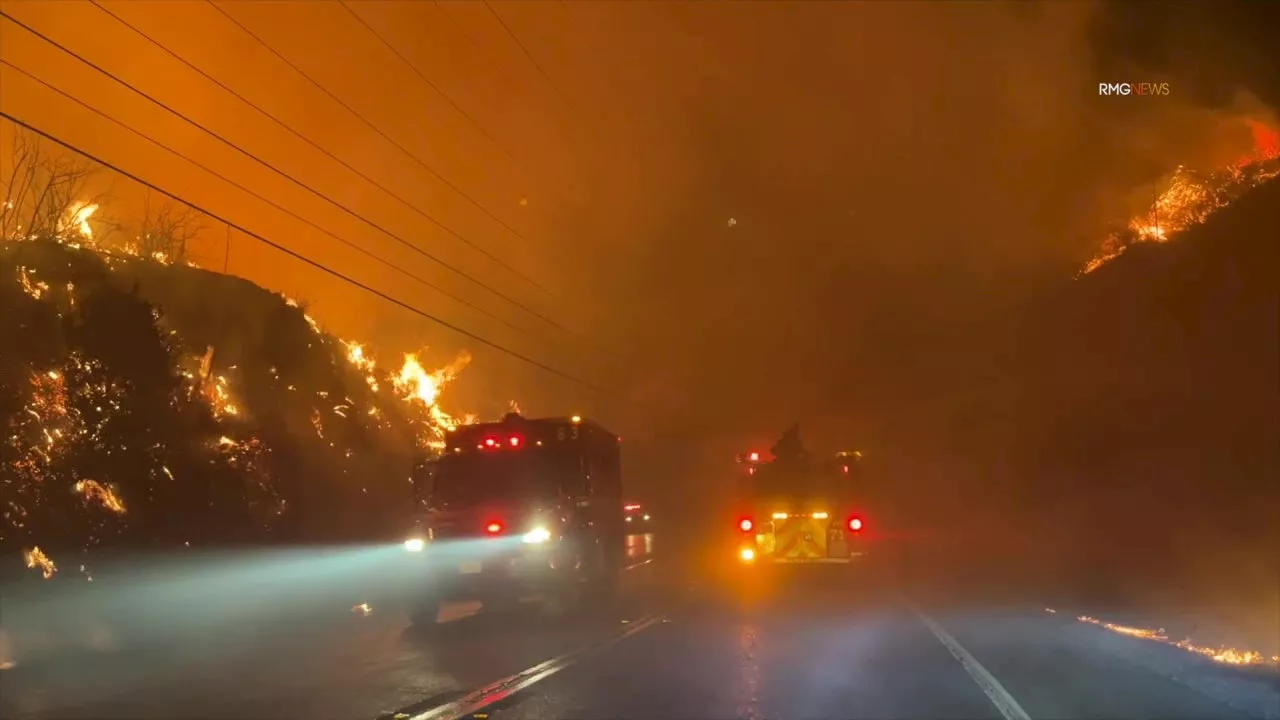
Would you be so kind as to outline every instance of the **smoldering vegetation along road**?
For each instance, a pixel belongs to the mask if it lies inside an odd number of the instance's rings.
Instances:
[[[1168,243],[1137,245],[1100,269],[1051,292],[1022,318],[1020,336],[988,384],[976,387],[914,428],[921,441],[913,456],[885,459],[885,485],[893,485],[898,522],[913,529],[922,558],[965,583],[1026,594],[1105,619],[1108,615],[1203,642],[1251,648],[1271,657],[1280,654],[1280,528],[1274,518],[1280,503],[1280,460],[1275,439],[1280,432],[1277,290],[1280,286],[1280,183],[1272,179]]]

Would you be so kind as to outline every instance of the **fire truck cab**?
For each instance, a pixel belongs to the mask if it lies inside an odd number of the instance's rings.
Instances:
[[[421,561],[422,590],[411,617],[416,625],[435,625],[442,602],[478,599],[486,608],[516,605],[526,599],[541,600],[547,608],[562,611],[574,604],[588,591],[611,589],[625,557],[625,530],[618,437],[592,421],[579,417],[528,419],[512,413],[500,422],[465,426],[447,434],[444,452],[425,472],[425,505],[403,547]]]
[[[758,451],[738,457],[741,468],[737,525],[739,562],[746,565],[777,563],[849,563],[865,553],[865,516],[861,502],[861,454],[856,452],[844,452],[831,456],[798,456],[768,460]]]

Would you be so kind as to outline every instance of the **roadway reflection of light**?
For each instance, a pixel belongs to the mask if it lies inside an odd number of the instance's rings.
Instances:
[[[93,656],[161,644],[200,648],[206,653],[242,650],[245,627],[281,628],[300,622],[340,623],[353,614],[383,616],[402,607],[431,583],[430,567],[532,551],[519,537],[429,543],[421,552],[407,552],[403,542],[350,546],[237,550],[195,551],[104,559],[92,567],[94,582],[7,583],[0,590],[0,666],[6,669],[43,661],[56,662],[84,652]]]
[[[761,671],[758,658],[759,648],[759,632],[756,626],[748,623],[741,626],[739,630],[739,672],[735,682],[734,693],[737,710],[737,717],[743,720],[756,720],[760,718],[759,707],[759,694],[761,678]]]

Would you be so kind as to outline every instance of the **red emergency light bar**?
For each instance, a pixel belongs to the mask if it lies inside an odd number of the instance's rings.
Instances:
[[[479,447],[481,449],[496,450],[504,446],[496,437],[487,437]],[[524,440],[521,436],[513,435],[507,439],[506,445],[513,449],[517,449],[524,445]]]
[[[641,505],[637,504],[624,504],[624,510],[629,511],[637,510],[641,509]]]

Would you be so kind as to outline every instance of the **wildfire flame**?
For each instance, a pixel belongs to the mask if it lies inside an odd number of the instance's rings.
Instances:
[[[74,204],[69,208],[66,215],[59,223],[58,234],[64,236],[74,234],[86,239],[93,239],[93,233],[88,221],[100,207],[96,204],[82,201]]]
[[[440,390],[455,378],[471,361],[471,355],[464,350],[457,357],[454,362],[430,373],[423,368],[415,354],[406,354],[404,363],[393,382],[397,389],[410,401],[418,401],[429,407],[435,407]]]
[[[1212,173],[1198,172],[1179,166],[1148,210],[1131,219],[1125,229],[1112,233],[1102,244],[1098,252],[1081,270],[1080,275],[1088,274],[1118,257],[1134,244],[1165,242],[1186,230],[1202,223],[1213,213],[1228,205],[1244,192],[1280,175],[1280,132],[1258,121],[1250,121],[1254,147],[1252,151],[1227,167]]]
[[[1235,665],[1280,665],[1280,655],[1269,658],[1257,651],[1245,651],[1228,648],[1214,648],[1198,645],[1187,639],[1179,641],[1171,641],[1163,629],[1140,628],[1109,623],[1087,616],[1078,616],[1078,621],[1099,626],[1116,633],[1169,645],[1207,657],[1217,662]]]

